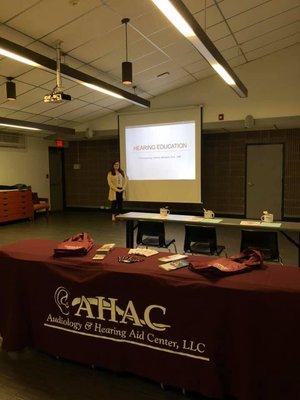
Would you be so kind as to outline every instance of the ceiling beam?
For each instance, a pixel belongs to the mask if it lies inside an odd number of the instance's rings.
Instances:
[[[55,133],[64,134],[74,135],[76,134],[75,129],[71,128],[56,126],[46,124],[38,123],[27,121],[2,117],[0,117],[0,124],[5,124],[9,129],[10,125],[12,127],[20,127],[21,130],[23,126],[24,127],[31,128],[43,131]]]
[[[133,93],[124,90],[118,87],[103,81],[99,79],[84,73],[67,65],[62,63],[60,67],[62,75],[69,79],[85,86],[93,90],[99,91],[117,98],[127,100],[132,103],[136,104],[143,107],[150,107],[150,101],[140,97]],[[56,72],[57,66],[56,61],[47,57],[1,37],[0,38],[0,54],[14,59],[13,55],[19,56],[19,59],[16,58],[16,60],[32,66],[52,72]],[[12,56],[9,55],[5,52],[10,52]]]

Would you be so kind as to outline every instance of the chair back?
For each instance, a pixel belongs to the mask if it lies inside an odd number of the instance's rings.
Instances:
[[[195,242],[203,244],[207,244],[210,250],[211,254],[214,254],[217,250],[217,243],[216,228],[207,226],[189,225],[185,225],[185,230],[184,251],[186,252],[191,251],[191,243]]]
[[[165,245],[165,230],[164,223],[160,221],[140,221],[138,222],[137,231],[137,244],[141,244],[144,236],[158,238],[159,246],[160,247],[164,247]]]
[[[39,200],[38,195],[36,192],[32,192],[32,200],[33,204],[39,204]]]
[[[242,251],[248,248],[251,249],[260,250],[266,260],[278,260],[279,256],[278,237],[277,232],[271,231],[244,230],[241,230],[241,243],[240,250]]]

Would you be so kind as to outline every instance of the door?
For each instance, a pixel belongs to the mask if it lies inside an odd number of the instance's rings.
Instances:
[[[64,206],[64,199],[63,176],[63,149],[59,148],[49,147],[49,162],[50,184],[50,191],[51,211],[59,211],[63,210]]]
[[[267,210],[274,215],[275,220],[282,220],[282,205],[283,194],[282,190],[283,168],[283,144],[260,144],[258,145],[247,145],[247,165],[246,198],[246,217],[257,219],[262,215],[262,211]]]

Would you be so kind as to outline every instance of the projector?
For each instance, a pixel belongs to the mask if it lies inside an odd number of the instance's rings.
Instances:
[[[47,103],[60,103],[64,101],[71,101],[71,96],[62,92],[55,92],[57,93],[53,93],[44,96],[44,102]]]

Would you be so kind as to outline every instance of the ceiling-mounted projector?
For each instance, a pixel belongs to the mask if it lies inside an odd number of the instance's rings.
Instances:
[[[60,68],[61,58],[60,43],[58,43],[57,46],[57,58],[56,79],[56,85],[55,87],[50,94],[44,96],[44,99],[43,99],[45,103],[60,103],[64,101],[71,101],[71,96],[67,94],[63,93],[62,88],[63,90],[62,85]]]
[[[71,96],[62,92],[53,92],[49,94],[44,96],[44,102],[47,103],[60,103],[64,101],[69,101],[71,100]]]

